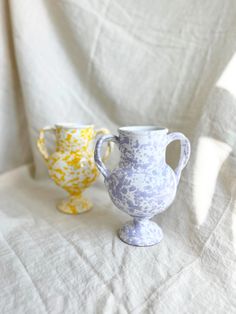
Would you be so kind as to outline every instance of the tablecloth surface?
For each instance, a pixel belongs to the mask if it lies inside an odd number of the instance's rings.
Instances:
[[[236,312],[236,76],[236,1],[203,1],[183,0],[168,1],[80,0],[8,0],[0,0],[0,228],[0,313],[145,313],[232,314]],[[181,131],[191,140],[192,152],[190,160],[182,174],[175,201],[168,210],[153,219],[163,228],[164,238],[160,244],[146,248],[131,247],[117,238],[117,229],[130,218],[112,205],[101,178],[85,193],[94,203],[93,210],[83,215],[69,216],[58,212],[55,207],[58,200],[66,196],[64,192],[49,181],[46,166],[36,147],[39,128],[59,122],[93,123],[98,127],[107,127],[115,135],[119,125],[148,124],[168,127],[170,131]],[[178,145],[168,147],[167,162],[174,168],[179,158]],[[54,151],[54,138],[50,136],[46,140],[50,151]],[[115,150],[110,158],[112,167],[117,163],[118,154]]]

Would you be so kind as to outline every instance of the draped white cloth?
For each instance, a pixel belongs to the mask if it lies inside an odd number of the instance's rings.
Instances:
[[[0,0],[0,243],[0,313],[194,313],[236,313],[236,308],[236,69],[236,2],[232,0],[178,0],[172,1],[102,0]],[[154,218],[163,229],[164,239],[159,245],[147,248],[131,247],[121,242],[116,235],[117,229],[130,218],[113,206],[100,179],[87,193],[95,204],[92,212],[78,216],[63,215],[55,209],[55,202],[66,195],[48,179],[45,165],[35,146],[39,128],[57,122],[92,123],[99,127],[108,127],[114,134],[119,125],[146,124],[162,125],[173,131],[180,131],[191,139],[192,156],[181,178],[176,198],[172,206],[162,214]],[[178,158],[178,147],[173,144],[168,150],[168,160],[173,167]],[[48,138],[48,145],[53,147],[53,138]],[[115,151],[111,159],[116,160]]]

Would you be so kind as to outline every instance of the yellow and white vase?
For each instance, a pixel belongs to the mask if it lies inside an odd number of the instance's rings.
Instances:
[[[83,197],[82,192],[94,182],[99,174],[94,161],[94,141],[97,136],[109,133],[108,129],[103,129],[95,130],[93,125],[80,125],[69,123],[63,123],[41,129],[37,143],[38,148],[45,160],[48,167],[49,174],[56,184],[65,190],[70,194],[69,199],[65,200],[58,204],[57,208],[64,213],[73,214],[79,214],[87,211],[91,209],[92,203]],[[56,138],[56,150],[53,154],[49,155],[46,148],[45,139],[45,131],[54,131]],[[106,159],[110,152],[111,148],[109,145],[103,158]]]

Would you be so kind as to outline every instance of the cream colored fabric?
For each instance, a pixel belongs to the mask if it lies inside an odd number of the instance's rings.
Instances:
[[[0,92],[0,119],[1,123],[0,158],[0,181],[0,313],[193,313],[236,313],[236,225],[235,221],[236,199],[236,94],[235,86],[236,1],[207,0],[203,1],[182,0],[170,1],[136,1],[30,0],[2,0],[0,14],[1,31],[0,56],[1,77]],[[191,139],[192,153],[190,161],[182,176],[175,201],[168,210],[154,219],[163,229],[165,238],[159,245],[148,248],[135,248],[122,243],[116,236],[117,229],[130,218],[113,206],[100,179],[87,193],[95,204],[92,212],[76,217],[63,215],[55,210],[56,201],[66,194],[47,180],[46,168],[35,146],[39,128],[56,122],[93,123],[99,127],[108,127],[114,133],[118,125],[139,124],[158,124],[184,133]],[[168,161],[174,166],[178,159],[177,148],[174,144],[168,150]],[[48,144],[53,150],[53,137],[48,137]],[[33,164],[13,169],[29,162]]]
[[[9,170],[32,160],[32,155],[29,140],[29,135],[22,98],[22,89],[20,88],[19,75],[16,66],[15,54],[10,17],[9,6],[7,1],[0,0],[0,134],[1,138],[0,143],[0,173]]]

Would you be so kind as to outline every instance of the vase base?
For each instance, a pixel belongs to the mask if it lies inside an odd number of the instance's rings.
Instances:
[[[134,219],[133,221],[129,222],[122,227],[118,232],[118,234],[121,240],[131,245],[136,246],[142,246],[140,247],[151,246],[157,244],[161,241],[163,237],[163,233],[161,228],[155,223],[152,221],[147,220],[149,219]]]
[[[86,199],[82,196],[70,196],[69,199],[61,201],[57,206],[57,209],[62,212],[67,214],[76,215],[84,213],[92,209],[92,203]]]

